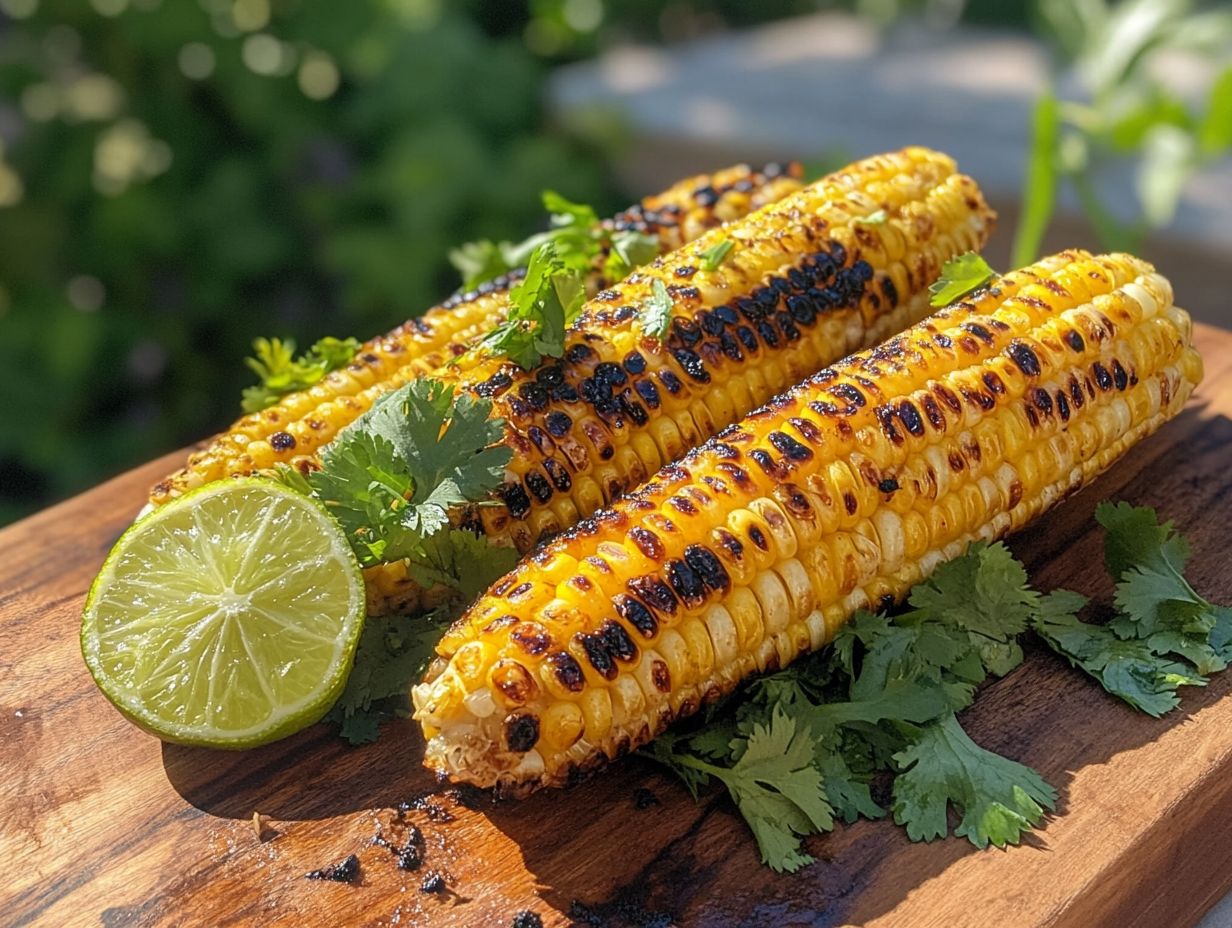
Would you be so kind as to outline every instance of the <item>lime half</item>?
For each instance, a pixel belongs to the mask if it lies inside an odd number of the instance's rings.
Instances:
[[[145,516],[128,529],[113,548],[86,598],[81,637],[85,661],[102,692],[132,721],[167,741],[223,748],[251,747],[284,737],[322,718],[345,686],[364,618],[364,589],[359,566],[340,527],[316,502],[268,480],[241,478],[209,484]]]

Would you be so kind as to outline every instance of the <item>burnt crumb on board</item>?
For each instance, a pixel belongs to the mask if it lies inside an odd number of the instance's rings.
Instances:
[[[618,896],[613,900],[601,903],[587,904],[575,899],[571,903],[567,914],[575,926],[590,928],[676,928],[676,922],[669,914],[649,910],[639,903],[631,899]]]
[[[541,917],[532,911],[528,910],[524,910],[515,914],[510,928],[543,928],[543,923]]]
[[[428,796],[419,796],[398,804],[397,812],[403,814],[411,810],[419,811],[425,814],[430,821],[437,823],[448,823],[454,821],[454,815],[442,805]]]
[[[426,876],[420,886],[420,891],[424,893],[441,894],[446,891],[446,882],[444,876],[438,872],[433,871]]]
[[[656,795],[650,790],[644,787],[639,787],[634,789],[633,794],[634,805],[637,810],[642,811],[660,805],[660,801]]]
[[[412,825],[408,830],[404,845],[397,853],[399,868],[406,871],[418,870],[423,860],[424,840],[421,830],[416,826]]]
[[[342,861],[324,868],[311,871],[305,874],[305,878],[312,880],[320,880],[347,883],[355,883],[359,877],[360,865],[357,855],[352,854]]]
[[[446,791],[445,795],[464,808],[474,810],[482,807],[485,803],[490,804],[494,799],[489,793],[468,784],[463,784]]]

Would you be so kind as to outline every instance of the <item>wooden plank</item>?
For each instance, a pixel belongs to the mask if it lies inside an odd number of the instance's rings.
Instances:
[[[379,743],[352,750],[320,726],[260,750],[231,754],[163,745],[124,722],[95,689],[78,654],[77,631],[82,597],[107,550],[141,504],[146,486],[170,468],[173,455],[0,532],[0,859],[8,863],[0,894],[0,923],[49,926],[316,925],[507,925],[517,910],[531,908],[549,925],[565,925],[575,899],[593,907],[611,925],[913,925],[1182,926],[1192,924],[1232,883],[1232,698],[1232,673],[1186,695],[1184,711],[1156,721],[1128,710],[1047,652],[1033,650],[1020,668],[988,689],[963,719],[976,741],[1037,767],[1061,792],[1060,812],[1023,847],[982,853],[957,840],[915,846],[888,822],[864,822],[809,841],[820,862],[795,876],[776,876],[758,865],[754,844],[726,801],[715,795],[696,806],[673,780],[636,758],[576,788],[503,804],[438,788],[420,766],[422,743],[411,722],[395,723]],[[1195,547],[1191,579],[1212,598],[1232,603],[1229,545],[1232,516],[1232,333],[1198,327],[1209,373],[1190,409],[1095,484],[1011,542],[1041,588],[1070,587],[1107,601],[1110,591],[1091,514],[1096,501],[1113,495],[1154,506],[1181,525]],[[370,843],[378,829],[399,842],[410,823],[421,827],[428,843],[422,872],[402,872],[388,850]],[[307,881],[302,874],[355,853],[362,863],[359,885]],[[445,873],[450,891],[438,896],[418,891],[424,874]],[[396,811],[397,805],[428,794],[438,809]],[[254,811],[270,816],[263,840],[252,829]],[[638,809],[637,788],[649,789],[659,804]]]

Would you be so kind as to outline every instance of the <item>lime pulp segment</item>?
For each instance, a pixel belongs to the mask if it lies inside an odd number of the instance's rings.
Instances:
[[[103,692],[128,717],[167,740],[219,747],[248,747],[284,736],[320,719],[344,687],[364,617],[364,590],[359,566],[341,529],[316,502],[270,481],[243,478],[210,484],[141,518],[117,542],[89,593],[83,618],[82,645],[86,662]]]

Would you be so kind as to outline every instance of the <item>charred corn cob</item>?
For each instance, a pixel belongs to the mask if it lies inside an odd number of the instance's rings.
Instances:
[[[389,333],[364,344],[348,367],[334,372],[308,390],[288,395],[273,407],[244,417],[192,455],[184,468],[154,486],[149,499],[155,506],[211,480],[269,469],[280,462],[312,467],[318,450],[371,405],[376,398],[433,369],[466,350],[468,343],[503,320],[508,308],[508,289],[519,274],[492,281],[471,292],[459,293]],[[603,223],[612,231],[633,230],[658,237],[661,252],[669,252],[720,224],[737,218],[800,189],[800,166],[771,164],[757,170],[743,165],[685,179]],[[606,254],[599,254],[591,284],[596,291],[606,284],[600,272]]]
[[[992,540],[1014,530],[1086,483],[1179,411],[1202,375],[1187,313],[1173,305],[1170,284],[1144,262],[1124,254],[1099,257],[1071,250],[1009,275],[881,345],[823,370],[656,475],[647,486],[543,548],[494,585],[445,635],[427,679],[413,690],[414,705],[427,737],[427,766],[458,780],[520,792],[559,783],[650,740],[672,720],[727,692],[752,673],[774,669],[829,641],[856,608],[888,606],[975,539]]]
[[[861,161],[656,261],[591,300],[566,339],[564,355],[527,372],[502,359],[473,357],[433,375],[458,381],[494,402],[494,412],[506,421],[505,441],[514,452],[499,499],[475,512],[472,522],[491,540],[527,551],[538,541],[590,515],[786,387],[853,350],[874,343],[926,314],[929,285],[949,258],[984,244],[994,219],[974,181],[958,173],[950,157],[924,149],[914,148]],[[422,601],[402,564],[389,564],[368,570],[370,614],[414,610]],[[675,319],[663,342],[642,333],[638,309],[653,297],[656,282],[671,297]],[[733,245],[722,264],[709,268],[702,256],[725,240]]]

